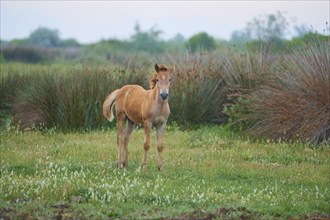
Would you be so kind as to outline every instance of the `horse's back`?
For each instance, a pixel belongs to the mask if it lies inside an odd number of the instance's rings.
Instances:
[[[124,112],[127,117],[131,120],[136,123],[143,123],[143,119],[144,99],[145,101],[148,94],[147,90],[146,90],[142,87],[138,85],[126,85],[121,88],[117,96],[116,101],[116,111],[120,111]]]
[[[144,88],[138,85],[126,85],[122,87],[119,92],[119,96],[123,98],[127,101],[127,100],[138,99],[139,99],[145,96],[147,92]]]

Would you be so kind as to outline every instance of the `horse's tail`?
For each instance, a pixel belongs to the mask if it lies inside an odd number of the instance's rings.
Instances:
[[[114,91],[109,95],[107,97],[103,104],[103,113],[104,117],[111,121],[114,119],[113,110],[113,105],[114,107],[116,97],[119,91],[119,89],[118,89]]]

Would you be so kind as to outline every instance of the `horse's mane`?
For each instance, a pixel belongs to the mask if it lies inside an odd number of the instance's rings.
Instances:
[[[153,89],[156,85],[157,80],[157,76],[158,72],[154,72],[152,75],[150,80],[149,81],[150,89]],[[157,66],[159,67],[158,71],[160,72],[161,71],[168,71],[169,69],[166,65],[160,64]]]
[[[156,85],[157,76],[157,72],[154,72],[152,75],[151,79],[149,81],[150,89],[153,89]]]

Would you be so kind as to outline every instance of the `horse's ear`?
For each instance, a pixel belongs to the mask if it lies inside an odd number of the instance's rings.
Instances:
[[[158,64],[155,64],[155,69],[157,73],[159,73],[160,67]]]

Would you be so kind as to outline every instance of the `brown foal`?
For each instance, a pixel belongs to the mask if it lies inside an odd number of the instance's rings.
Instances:
[[[168,102],[168,95],[171,78],[171,74],[174,70],[174,67],[170,68],[164,65],[160,65],[156,64],[155,67],[156,72],[154,72],[150,81],[150,89],[146,90],[138,85],[126,85],[121,88],[114,91],[107,97],[103,104],[103,114],[109,121],[113,121],[113,107],[115,106],[118,130],[118,167],[121,168],[127,167],[128,163],[128,144],[130,136],[134,128],[135,124],[142,124],[144,127],[144,154],[142,164],[142,169],[146,171],[147,161],[147,153],[150,147],[150,131],[153,124],[157,130],[158,170],[163,171],[163,159],[162,155],[163,147],[163,135],[165,126],[170,113],[170,110]],[[124,127],[124,122],[127,121],[126,127]]]

